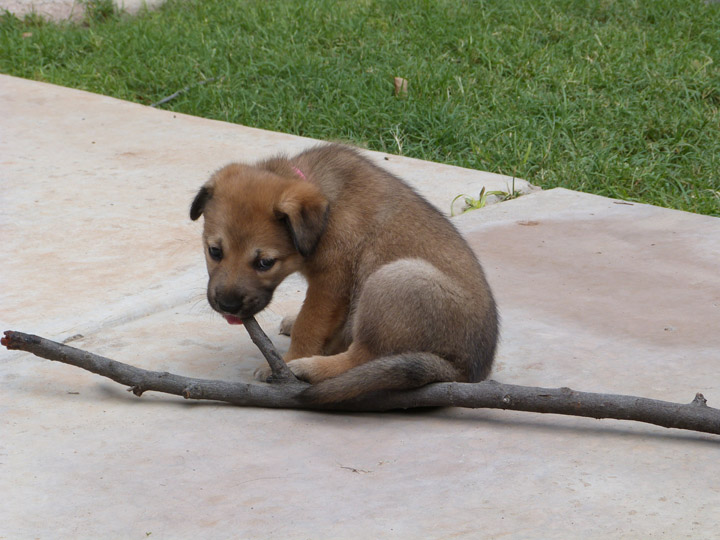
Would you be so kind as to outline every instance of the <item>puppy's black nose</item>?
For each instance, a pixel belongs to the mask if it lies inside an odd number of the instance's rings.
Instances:
[[[234,293],[229,293],[217,297],[217,303],[219,308],[224,312],[230,314],[235,314],[239,312],[242,308],[244,301],[244,297],[238,294]]]

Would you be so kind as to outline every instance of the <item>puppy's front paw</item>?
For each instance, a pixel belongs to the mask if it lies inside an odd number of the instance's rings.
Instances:
[[[272,375],[272,369],[268,366],[264,366],[256,369],[253,376],[256,380],[264,382],[269,382]]]
[[[291,335],[291,331],[297,317],[295,314],[291,316],[287,316],[283,318],[280,324],[279,333],[282,335],[289,336]]]

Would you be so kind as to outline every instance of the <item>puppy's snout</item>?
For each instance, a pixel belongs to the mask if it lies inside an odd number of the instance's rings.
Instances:
[[[230,314],[237,314],[242,310],[244,303],[244,296],[237,293],[218,293],[216,297],[218,307],[224,312]]]

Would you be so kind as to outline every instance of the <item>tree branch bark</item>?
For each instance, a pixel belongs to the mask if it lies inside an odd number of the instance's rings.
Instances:
[[[255,384],[191,378],[168,373],[145,370],[33,335],[7,330],[0,342],[10,350],[22,350],[40,357],[76,366],[113,380],[128,387],[135,395],[140,396],[148,390],[182,396],[187,399],[215,400],[241,406],[357,411],[382,411],[423,407],[445,407],[488,408],[589,417],[598,419],[609,418],[642,422],[665,427],[720,434],[720,410],[707,406],[705,398],[699,392],[690,404],[680,404],[632,396],[581,392],[565,388],[552,389],[504,384],[493,381],[474,383],[435,383],[415,390],[375,393],[342,403],[317,405],[303,401],[301,393],[309,385],[296,379],[254,319],[247,319],[245,325],[253,340],[268,360],[276,380],[275,384]]]
[[[243,324],[250,336],[252,341],[256,345],[263,355],[271,368],[273,380],[280,382],[299,382],[298,380],[279,354],[270,340],[261,328],[254,317],[251,317],[243,320]]]

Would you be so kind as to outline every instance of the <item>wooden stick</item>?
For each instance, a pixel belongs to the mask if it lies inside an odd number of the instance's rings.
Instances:
[[[292,381],[298,382],[298,380],[279,354],[270,340],[261,328],[254,317],[251,317],[243,320],[243,324],[250,336],[253,342],[261,352],[271,368],[273,381],[287,382]]]
[[[327,409],[353,411],[381,411],[422,407],[444,407],[489,408],[590,417],[598,419],[609,418],[642,422],[665,427],[720,434],[720,410],[708,406],[704,397],[698,393],[690,404],[680,404],[632,396],[579,392],[566,388],[551,389],[504,384],[493,381],[474,383],[435,383],[415,390],[377,393],[342,403],[318,405],[306,402],[301,395],[307,384],[282,376],[279,384],[254,384],[190,378],[169,373],[144,370],[36,336],[7,330],[0,342],[10,350],[23,350],[44,358],[73,365],[106,377],[126,386],[138,397],[147,391],[157,391],[182,396],[187,399],[203,399],[227,402],[235,405],[277,408]],[[260,339],[252,338],[264,348],[272,344],[268,338]],[[252,334],[262,329],[252,323],[247,329]]]

